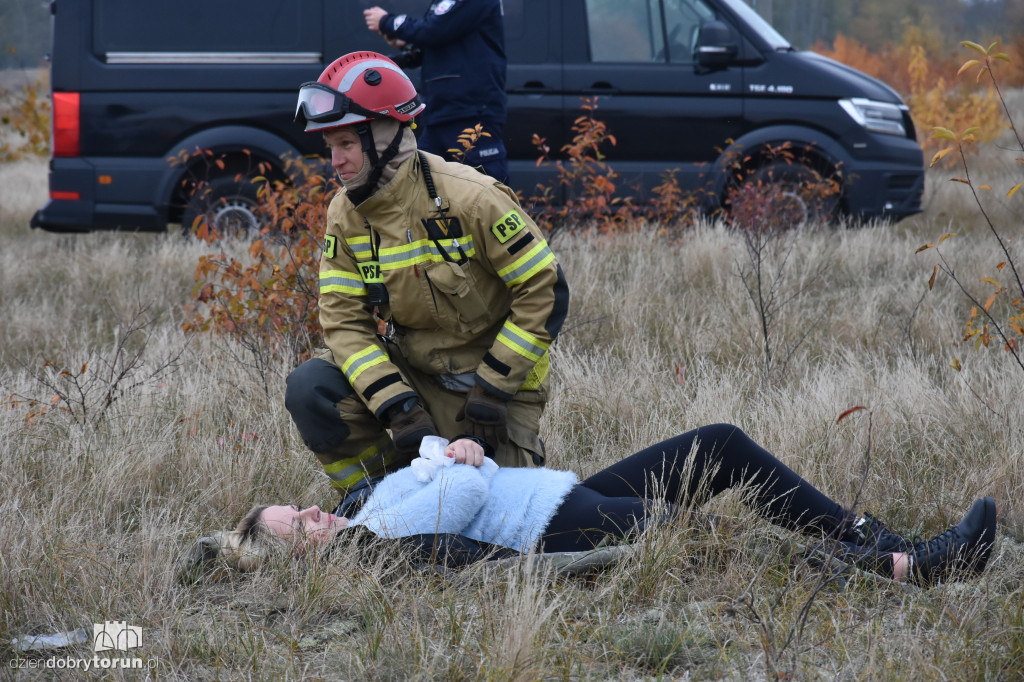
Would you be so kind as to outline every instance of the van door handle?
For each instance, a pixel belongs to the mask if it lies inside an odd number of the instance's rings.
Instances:
[[[542,81],[533,80],[525,82],[520,86],[516,87],[512,87],[507,90],[507,94],[518,94],[530,96],[539,96],[554,93],[554,89],[545,85]]]
[[[620,89],[613,87],[612,84],[606,81],[596,81],[588,88],[584,88],[584,93],[614,94],[620,92]]]

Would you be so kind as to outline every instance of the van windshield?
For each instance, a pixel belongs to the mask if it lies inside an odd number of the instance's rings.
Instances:
[[[743,0],[722,0],[725,4],[753,29],[776,51],[793,50],[791,44]]]

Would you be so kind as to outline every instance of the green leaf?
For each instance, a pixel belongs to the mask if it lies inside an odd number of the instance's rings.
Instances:
[[[933,137],[941,139],[957,140],[956,134],[950,129],[939,126],[932,127],[934,132]]]
[[[972,41],[961,41],[960,44],[973,50],[977,52],[982,55],[987,56],[986,50],[979,44]]]

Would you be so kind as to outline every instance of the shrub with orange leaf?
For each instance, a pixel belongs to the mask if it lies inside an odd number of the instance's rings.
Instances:
[[[7,135],[0,135],[0,162],[16,161],[27,156],[47,157],[50,153],[51,130],[50,125],[52,109],[45,76],[31,83],[22,86],[19,91],[0,90],[0,133],[5,133],[4,128],[9,128],[13,133],[13,141],[6,139]]]
[[[900,92],[909,106],[918,131],[918,140],[927,155],[932,155],[939,145],[929,133],[935,125],[945,125],[959,130],[970,125],[977,129],[976,138],[984,143],[995,139],[1005,128],[998,101],[989,85],[968,79],[955,71],[959,61],[954,51],[940,51],[941,39],[916,27],[907,27],[900,45],[888,45],[878,52],[872,52],[856,41],[841,35],[837,36],[831,50],[816,44],[815,51],[881,79]],[[1011,86],[1024,85],[1024,74],[1018,66],[1003,74],[1004,83]],[[1024,46],[1024,36],[1014,36],[1014,46]]]
[[[998,225],[987,210],[983,196],[994,191],[990,185],[977,185],[971,175],[968,152],[981,142],[978,128],[972,125],[958,133],[948,127],[936,126],[933,131],[936,141],[946,146],[932,156],[932,166],[947,157],[959,162],[964,176],[952,178],[954,182],[967,186],[994,241],[997,262],[994,272],[980,278],[981,290],[960,275],[941,247],[942,243],[957,235],[948,233],[935,242],[923,245],[917,252],[933,249],[938,258],[928,283],[930,289],[934,287],[939,273],[945,274],[957,287],[972,305],[960,343],[971,343],[976,350],[987,348],[995,341],[999,343],[1020,370],[1024,372],[1024,264],[1012,247],[1013,238],[1004,226]],[[959,68],[959,74],[976,72],[975,81],[988,80],[1001,106],[1001,111],[1015,138],[1014,152],[1021,153],[1015,160],[1024,166],[1024,141],[1007,106],[993,68],[998,63],[1012,63],[1008,53],[996,51],[997,42],[986,47],[966,40],[961,45],[976,52],[981,57],[968,60]],[[1021,197],[1023,182],[1018,182],[1007,189],[1006,198]],[[959,372],[961,360],[954,355],[950,366]]]
[[[644,203],[636,203],[633,198],[620,190],[619,175],[608,161],[604,150],[606,146],[615,146],[617,141],[605,123],[597,118],[598,98],[581,98],[581,115],[576,118],[572,127],[574,134],[572,142],[563,146],[561,150],[567,159],[551,161],[551,150],[545,138],[534,135],[533,142],[540,153],[536,165],[554,165],[556,173],[552,183],[537,186],[534,193],[526,201],[536,222],[549,234],[567,226],[585,223],[602,232],[623,231],[637,229],[644,225],[657,224],[661,230],[697,215],[700,201],[699,193],[684,193],[673,170],[666,170],[659,185],[651,190],[652,196]]]
[[[562,150],[569,159],[553,161],[557,174],[553,186],[538,187],[538,194],[530,197],[529,202],[535,209],[534,219],[550,233],[571,222],[586,220],[594,221],[600,230],[607,231],[628,225],[633,214],[630,201],[616,195],[618,174],[607,162],[602,147],[607,144],[615,147],[617,142],[605,123],[597,119],[594,114],[598,107],[597,98],[581,98],[583,114],[576,118],[572,127],[574,134],[572,142],[563,146]],[[533,142],[541,154],[537,161],[538,166],[551,164],[550,151],[545,139],[535,135]],[[564,192],[564,201],[556,201],[555,193]]]
[[[983,143],[990,142],[1000,135],[1005,128],[998,101],[992,90],[985,88],[972,88],[963,83],[958,87],[951,86],[944,77],[936,74],[934,66],[927,57],[922,46],[913,46],[908,67],[911,80],[910,91],[907,101],[921,137],[941,124],[958,128],[965,127],[968,123],[976,128],[976,139]],[[938,141],[931,137],[926,137],[921,143],[927,157],[937,149]]]
[[[309,357],[322,338],[317,314],[319,262],[321,253],[321,234],[326,221],[326,210],[339,185],[335,177],[324,172],[324,166],[319,160],[289,159],[285,167],[292,181],[271,181],[258,176],[261,220],[265,223],[260,234],[250,245],[245,263],[225,252],[201,256],[196,268],[193,302],[186,307],[188,318],[182,328],[187,332],[208,331],[235,339],[246,352],[245,362],[259,372],[269,392],[268,377],[282,361],[290,367]],[[223,243],[219,234],[207,224],[197,231],[210,245]]]
[[[853,39],[839,33],[834,40],[832,48],[828,49],[820,42],[811,47],[813,51],[855,68],[869,75],[880,78],[886,71],[886,58],[869,50],[866,46]],[[893,87],[902,92],[906,92],[893,78],[896,74],[890,74],[886,81]]]
[[[454,160],[463,164],[467,155],[476,145],[479,140],[484,137],[491,137],[491,134],[483,130],[482,125],[478,123],[471,128],[464,129],[456,139],[457,147],[450,148],[447,150]]]

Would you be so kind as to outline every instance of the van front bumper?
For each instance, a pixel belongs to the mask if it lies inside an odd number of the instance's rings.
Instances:
[[[858,168],[850,174],[845,187],[845,199],[850,215],[865,220],[880,218],[899,220],[921,212],[925,181],[925,172],[906,165],[889,168]]]

